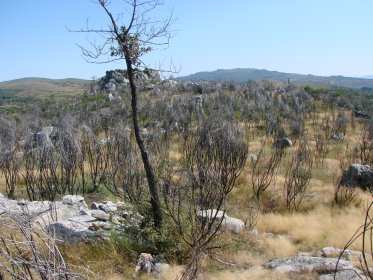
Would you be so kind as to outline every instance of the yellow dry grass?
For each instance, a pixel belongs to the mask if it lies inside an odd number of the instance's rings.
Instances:
[[[258,225],[259,230],[263,232],[270,232],[275,234],[286,235],[296,244],[298,249],[308,251],[319,250],[324,247],[331,246],[338,248],[343,248],[347,242],[363,222],[364,211],[362,208],[350,207],[342,210],[329,208],[321,206],[306,213],[280,214],[266,214],[262,215]],[[358,251],[360,244],[354,243],[351,248]]]
[[[294,256],[297,252],[297,247],[288,238],[283,236],[280,236],[276,238],[266,238],[264,241],[264,248],[267,252],[269,254],[275,258],[284,258]]]

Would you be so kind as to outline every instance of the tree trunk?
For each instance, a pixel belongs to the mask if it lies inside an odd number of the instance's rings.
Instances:
[[[130,86],[131,96],[132,120],[137,144],[140,150],[143,163],[148,183],[149,190],[151,197],[151,202],[153,213],[154,226],[157,228],[160,228],[162,224],[162,215],[160,201],[158,193],[157,181],[152,164],[151,164],[148,153],[141,135],[139,126],[138,122],[137,99],[137,89],[135,83],[134,71],[132,67],[131,61],[126,57],[127,72]]]

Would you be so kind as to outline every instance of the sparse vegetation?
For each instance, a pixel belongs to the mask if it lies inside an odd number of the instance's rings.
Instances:
[[[98,277],[128,278],[133,272],[135,261],[133,257],[145,251],[155,254],[163,253],[168,261],[174,266],[166,277],[191,279],[201,273],[211,278],[228,277],[262,277],[282,279],[288,277],[274,272],[258,271],[252,275],[242,272],[243,267],[261,264],[273,257],[293,256],[297,251],[315,251],[327,246],[343,247],[359,226],[362,207],[369,195],[355,188],[347,188],[338,184],[342,171],[352,163],[371,164],[370,120],[356,117],[353,123],[348,120],[349,110],[327,100],[313,100],[302,89],[294,87],[290,92],[276,94],[276,87],[260,82],[228,86],[206,83],[204,87],[216,88],[209,93],[197,96],[188,86],[171,87],[161,80],[155,85],[163,90],[162,100],[143,87],[139,96],[139,115],[141,130],[159,181],[164,222],[160,230],[153,229],[152,212],[149,202],[150,195],[145,174],[126,110],[125,95],[120,103],[97,103],[87,111],[72,111],[51,119],[40,111],[37,122],[29,123],[3,116],[1,121],[8,126],[1,133],[2,163],[1,192],[17,199],[55,199],[67,193],[74,194],[100,193],[100,195],[130,203],[145,217],[141,233],[116,236],[104,246],[80,244],[79,256],[72,257],[69,245],[61,246],[61,254],[68,261],[80,266],[90,263]],[[197,212],[210,209],[221,210],[246,221],[247,230],[237,235],[221,231],[222,221],[214,216],[202,223],[197,216]],[[293,146],[283,149],[271,147],[276,138],[291,135],[296,140]],[[345,141],[330,140],[331,131],[345,134]],[[301,123],[287,122],[297,114],[304,114]],[[275,121],[265,112],[269,110],[276,113]],[[259,235],[250,235],[249,230],[257,228]],[[6,157],[8,149],[13,148],[12,157]],[[104,94],[99,89],[90,96],[100,95]],[[256,158],[247,158],[248,152],[256,154]],[[109,250],[115,252],[112,257],[105,257]],[[180,265],[186,265],[190,270],[184,271]],[[94,259],[87,252],[94,250]],[[49,130],[42,124],[52,124]],[[355,242],[351,248],[360,249]],[[112,268],[113,263],[123,268]],[[309,114],[305,108],[313,108]],[[218,272],[223,267],[227,272]]]
[[[0,192],[13,202],[13,206],[26,205],[25,199],[32,201],[44,200],[57,201],[67,194],[115,201],[129,207],[114,217],[96,206],[102,220],[109,219],[115,226],[109,227],[107,239],[73,244],[58,239],[42,225],[33,223],[25,212],[17,216],[0,204],[0,279],[129,279],[133,274],[140,253],[156,255],[171,265],[164,279],[300,279],[298,274],[266,270],[263,265],[271,259],[291,257],[297,254],[316,255],[326,246],[372,252],[372,175],[367,175],[363,184],[358,180],[346,180],[346,171],[354,163],[369,171],[373,162],[373,97],[371,88],[354,89],[315,85],[307,86],[281,82],[243,80],[238,84],[227,75],[219,81],[162,80],[158,72],[144,67],[140,57],[151,51],[153,46],[168,44],[172,15],[163,22],[150,20],[146,15],[162,3],[156,0],[138,1],[125,1],[131,11],[128,23],[120,22],[124,17],[112,14],[109,0],[98,0],[98,4],[109,20],[108,30],[85,29],[78,31],[103,35],[103,45],[92,44],[93,50],[82,48],[83,54],[94,61],[106,54],[109,60],[123,60],[126,70],[108,71],[106,76],[83,86],[82,81],[68,80],[49,81],[38,79],[39,88],[35,89],[35,80],[21,80],[14,83],[4,82],[0,86]],[[372,260],[364,254],[359,263],[371,279]],[[304,273],[301,279],[313,279],[330,270]],[[129,217],[137,226],[124,228],[124,219]],[[88,228],[91,232],[101,230],[99,223]],[[349,84],[353,80],[331,77],[337,81]],[[147,268],[149,273],[155,263],[150,261]],[[140,274],[140,279],[150,279],[150,275]],[[88,216],[85,210],[79,209],[79,215]],[[141,218],[132,220],[134,213]]]

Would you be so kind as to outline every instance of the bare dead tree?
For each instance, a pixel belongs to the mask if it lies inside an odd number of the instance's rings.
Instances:
[[[362,164],[364,164],[373,165],[373,136],[368,125],[366,125],[360,138],[356,146],[357,153]]]
[[[253,163],[251,180],[252,188],[255,198],[259,201],[261,196],[265,191],[269,187],[273,181],[276,175],[277,170],[283,154],[280,148],[275,148],[268,157],[264,152],[264,147],[262,147],[257,156],[257,160]]]
[[[18,181],[18,176],[20,168],[20,159],[18,155],[17,154],[17,150],[15,147],[13,150],[9,151],[4,151],[0,156],[0,166],[1,170],[4,175],[5,179],[6,191],[6,195],[11,198],[14,198]]]
[[[19,169],[19,159],[17,156],[17,144],[15,132],[16,130],[14,122],[3,117],[0,117],[0,169],[4,175],[6,188],[6,193],[8,197],[14,197],[16,189]]]
[[[39,142],[35,142],[32,136],[26,141],[23,158],[24,168],[22,175],[25,181],[27,193],[30,200],[45,199],[51,200],[53,201],[58,193],[61,193],[59,172],[60,164],[59,157],[52,143],[46,137],[42,137]]]
[[[131,202],[139,203],[144,193],[145,182],[144,171],[141,165],[141,159],[138,151],[131,140],[131,133],[129,128],[124,126],[124,124],[120,123],[114,127],[113,132],[109,137],[110,137],[106,144],[108,156],[108,162],[104,184],[108,190],[116,196]]]
[[[215,248],[214,240],[217,236],[224,218],[225,210],[225,202],[245,164],[247,148],[246,143],[242,140],[239,130],[231,124],[225,123],[215,118],[207,120],[194,134],[186,136],[183,148],[184,156],[183,165],[178,168],[171,167],[169,172],[165,172],[168,178],[164,178],[163,195],[166,213],[174,222],[183,241],[190,246],[191,250],[190,260],[184,274],[181,279],[194,279],[199,272],[200,266],[199,262],[201,257]],[[223,212],[223,217],[218,215]]]
[[[322,129],[324,133],[325,139],[329,139],[331,136],[332,130],[332,126],[331,115],[329,114],[325,114],[324,118],[323,116],[321,122]]]
[[[89,279],[87,273],[83,274],[78,272],[79,269],[73,268],[66,263],[62,254],[57,245],[57,241],[45,228],[38,224],[32,223],[30,217],[25,213],[24,215],[20,214],[19,215],[6,211],[1,214],[0,225],[0,279],[24,279],[28,280],[37,279],[46,280]]]
[[[84,125],[81,128],[81,137],[80,142],[82,153],[83,159],[87,160],[89,168],[89,175],[91,179],[93,186],[88,192],[93,192],[97,190],[99,186],[105,179],[106,172],[107,166],[107,159],[106,155],[105,146],[100,143],[97,136],[88,126]],[[84,178],[84,167],[81,170],[81,174]]]
[[[61,192],[63,195],[66,191],[70,194],[77,194],[79,190],[77,183],[78,176],[79,170],[83,162],[83,158],[81,148],[75,136],[74,129],[74,124],[72,118],[68,115],[67,115],[60,119],[59,126],[58,139],[56,145],[57,152],[59,155],[60,165],[59,176],[60,178]]]
[[[160,0],[139,0],[123,1],[125,11],[129,10],[128,17],[122,16],[116,17],[110,10],[110,1],[106,0],[98,0],[97,3],[104,11],[109,20],[109,26],[105,29],[92,29],[88,27],[78,32],[93,33],[104,40],[100,43],[92,43],[92,49],[81,47],[82,52],[89,62],[103,63],[120,60],[125,61],[130,88],[131,98],[132,120],[136,142],[140,151],[142,160],[146,174],[149,190],[151,197],[151,203],[153,212],[154,226],[158,228],[162,225],[162,214],[158,191],[158,184],[153,165],[150,160],[149,153],[142,137],[138,117],[138,85],[136,79],[136,73],[140,67],[146,67],[141,58],[143,55],[149,52],[155,47],[159,46],[164,47],[168,46],[172,34],[170,30],[170,26],[173,21],[172,13],[165,20],[160,21],[151,17],[151,12],[164,3]]]
[[[325,160],[326,156],[328,153],[329,152],[328,141],[324,139],[322,135],[317,135],[315,136],[316,142],[316,148],[315,152],[316,151],[314,159],[317,162],[321,162],[322,164]]]
[[[313,158],[310,150],[307,144],[307,141],[303,139],[299,144],[296,153],[292,157],[286,170],[284,186],[284,194],[286,202],[286,205],[289,211],[293,210],[297,211],[303,199],[308,186],[311,179],[311,174],[313,163]]]

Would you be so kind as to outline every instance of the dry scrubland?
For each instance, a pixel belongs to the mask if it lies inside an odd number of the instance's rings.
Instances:
[[[328,246],[343,248],[364,220],[365,210],[372,197],[369,193],[359,190],[354,200],[344,205],[337,205],[334,200],[336,187],[343,170],[351,163],[359,162],[359,156],[351,148],[358,146],[367,131],[369,120],[351,117],[351,109],[337,106],[333,101],[306,99],[299,98],[297,102],[301,103],[302,112],[294,113],[296,119],[298,114],[304,118],[304,124],[298,136],[289,136],[291,128],[285,116],[279,116],[280,123],[295,145],[285,149],[278,170],[268,188],[261,194],[258,202],[253,203],[252,175],[254,162],[248,159],[232,190],[228,195],[225,204],[229,216],[241,219],[247,223],[247,228],[239,234],[223,232],[214,239],[219,248],[211,251],[212,255],[205,255],[198,261],[205,279],[316,279],[314,275],[299,275],[287,274],[266,270],[260,267],[271,259],[289,257],[301,252],[314,253]],[[135,247],[114,239],[109,241],[86,244],[82,243],[72,246],[60,244],[60,248],[67,263],[88,268],[93,279],[128,279],[132,276],[138,255],[146,246]],[[303,200],[297,209],[288,209],[284,196],[284,185],[287,167],[294,163],[292,157],[305,138],[313,159],[311,178]],[[240,113],[240,108],[235,108],[233,123],[236,121],[248,146],[248,153],[257,155],[263,146],[266,156],[273,152],[272,143],[282,133],[276,132],[268,132],[268,127],[271,123],[265,121],[266,116],[260,115],[256,121],[245,120]],[[173,280],[182,274],[183,267],[189,255],[187,246],[180,240],[176,240],[175,245],[179,250],[170,250],[170,245],[164,253],[171,266],[165,278]],[[184,149],[181,136],[174,132],[163,155],[175,168],[183,159]],[[87,200],[108,199],[117,200],[118,198],[106,190],[104,184],[99,183],[95,193],[87,195]],[[155,110],[161,101],[160,94],[154,96],[148,91],[142,94],[142,110],[148,106]],[[329,139],[339,117],[343,115],[345,137],[344,141],[334,141]],[[168,90],[169,97],[163,98],[167,101],[180,99],[189,100],[194,98],[196,94]],[[230,103],[234,103],[226,96],[244,95],[244,86],[226,85],[225,96]],[[17,198],[27,198],[25,182],[21,175],[21,166],[17,189],[13,195]],[[279,93],[285,102],[292,99],[292,95],[306,94],[302,89],[292,89],[292,91]],[[201,105],[205,115],[212,114],[212,108],[223,107],[225,98],[221,98],[215,105]],[[316,135],[320,135],[327,150],[324,156],[316,148]],[[176,239],[180,238],[169,228],[159,234]],[[204,100],[213,100],[219,93],[200,94]],[[278,97],[269,89],[260,91],[269,99]],[[149,122],[153,112],[145,112],[142,125]],[[0,192],[6,194],[4,175],[0,179]],[[361,241],[352,244],[350,249],[361,250]],[[102,130],[95,133],[102,139],[107,135],[107,131]],[[92,99],[93,108],[91,113],[99,107],[98,101]],[[89,173],[89,164],[84,162],[84,171]],[[138,279],[151,279],[145,274],[141,274]],[[229,122],[230,117],[223,117],[224,122]],[[192,127],[197,126],[196,115]],[[255,227],[255,231],[249,229],[249,225]],[[273,109],[266,107],[262,112]],[[257,85],[256,92],[262,86]],[[177,182],[177,173],[173,178]],[[328,119],[330,129],[326,124]],[[168,224],[173,224],[165,218]],[[247,102],[253,101],[248,98]]]

